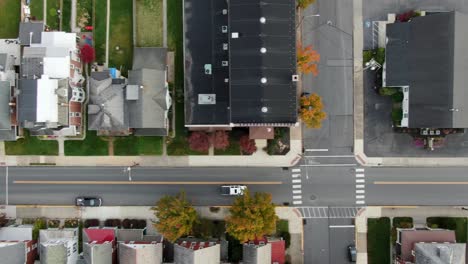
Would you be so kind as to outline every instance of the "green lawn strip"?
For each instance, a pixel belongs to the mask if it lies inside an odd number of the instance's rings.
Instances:
[[[0,38],[17,38],[19,31],[20,14],[21,8],[21,1],[17,0],[2,0],[0,3]]]
[[[59,17],[57,11],[58,10],[60,10],[60,1],[58,0],[47,0],[47,25],[53,30],[59,30]]]
[[[397,228],[412,228],[413,226],[413,219],[410,217],[394,217],[392,220],[392,234],[391,232],[392,238],[392,243],[393,245],[396,241],[397,237]]]
[[[69,32],[73,31],[72,30],[70,23],[71,15],[71,8],[72,8],[71,4],[71,0],[63,0],[62,13],[62,31]]]
[[[31,16],[37,18],[35,19],[39,21],[43,20],[43,11],[44,7],[43,6],[44,0],[31,0],[30,5]]]
[[[367,246],[368,258],[368,264],[386,264],[390,263],[390,225],[390,219],[386,217],[382,218],[369,218],[368,221]]]
[[[83,140],[69,140],[65,141],[65,156],[108,156],[108,142],[104,140],[96,135],[96,131],[86,131],[86,138]]]
[[[162,151],[164,137],[149,137],[151,136],[140,137],[131,135],[126,137],[116,137],[114,144],[114,154],[117,155],[127,156],[138,155],[162,155],[163,149]]]
[[[225,221],[221,220],[213,220],[204,218],[200,218],[199,222],[195,223],[192,229],[192,235],[195,237],[205,239],[216,238],[218,239],[222,237],[225,232]]]
[[[136,40],[137,46],[142,47],[158,47],[163,45],[163,13],[162,15],[163,7],[163,0],[136,0]]]
[[[431,217],[427,218],[427,225],[432,228],[441,228],[445,229],[454,230],[456,235],[456,239],[458,243],[466,243],[467,241],[467,218],[459,217]]]
[[[106,25],[107,5],[107,1],[103,1],[95,0],[94,3],[95,4],[94,9],[94,19],[95,17],[93,29],[94,31],[94,44],[95,48],[96,60],[99,63],[105,63],[106,34]]]
[[[230,143],[228,147],[224,150],[216,150],[215,148],[214,154],[217,155],[242,155],[240,149],[239,138],[235,136],[234,136],[232,132],[230,132],[229,135],[229,141]]]
[[[285,240],[285,245],[286,249],[289,248],[291,239],[289,231],[289,224],[288,220],[285,220],[281,219],[276,222],[276,236]]]
[[[132,1],[124,0],[113,0],[110,7],[111,13],[110,21],[109,66],[114,67],[121,70],[123,75],[126,76],[132,65],[133,51],[133,40],[132,42],[133,35],[132,31],[133,29],[132,10],[133,8]]]
[[[35,136],[30,136],[28,131],[24,129],[24,138],[20,138],[15,142],[5,142],[5,150],[7,155],[58,155],[58,142],[54,140],[41,140]]]

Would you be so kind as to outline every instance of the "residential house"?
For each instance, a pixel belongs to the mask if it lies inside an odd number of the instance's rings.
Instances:
[[[463,114],[467,109],[468,95],[466,84],[468,80],[468,53],[465,49],[468,45],[468,15],[456,11],[438,13],[413,18],[407,22],[398,22],[386,24],[386,37],[387,41],[385,53],[385,62],[383,70],[383,86],[400,88],[404,95],[402,104],[403,116],[401,123],[401,127],[418,128],[468,128],[468,115]]]
[[[227,260],[227,241],[211,240],[205,240],[194,238],[182,238],[176,241],[173,245],[173,259],[174,263],[181,264],[215,264],[221,263],[221,260]],[[168,255],[172,255],[172,251],[171,253]]]
[[[138,264],[159,264],[163,263],[163,236],[152,236],[144,235],[144,229],[120,229],[117,231],[117,235],[119,258],[119,263]]]
[[[14,89],[16,85],[16,74],[14,70],[14,59],[11,54],[4,53],[0,53],[0,123],[0,140],[7,141],[15,141],[18,135],[16,112],[16,99],[14,95],[15,93]]]
[[[78,228],[67,228],[57,229],[48,229],[40,230],[39,242],[40,244],[40,254],[41,264],[53,264],[58,263],[75,264],[77,260],[79,255],[78,248]]]
[[[116,228],[112,228],[106,227],[102,228],[96,227],[92,227],[83,229],[83,253],[84,259],[87,264],[113,264],[117,263],[116,238]]]
[[[33,239],[32,234],[33,229],[31,225],[15,225],[11,226],[0,228],[0,263],[17,264],[33,264],[35,260],[37,252],[37,241]]]
[[[397,229],[396,254],[395,264],[419,263],[430,264],[435,263],[451,263],[456,264],[461,263],[465,263],[466,248],[466,244],[456,243],[455,233],[453,230],[435,229]],[[432,259],[432,262],[423,262],[427,259]],[[452,259],[452,262],[446,262],[447,258]],[[443,262],[437,262],[436,259],[439,259]]]
[[[43,21],[31,21],[27,22],[21,22],[19,28],[19,41],[21,46],[29,46],[33,44],[40,44],[41,42],[42,34],[43,30],[44,32],[45,26]]]
[[[265,238],[255,240],[253,241],[249,241],[243,245],[243,263],[248,264],[285,264],[285,241],[281,239],[263,237]]]
[[[185,107],[185,126],[191,129],[215,129],[237,127],[273,127],[298,125],[297,118],[297,84],[298,76],[296,72],[296,4],[294,0],[274,1],[263,4],[262,0],[232,0],[228,1],[184,0],[184,25]]]

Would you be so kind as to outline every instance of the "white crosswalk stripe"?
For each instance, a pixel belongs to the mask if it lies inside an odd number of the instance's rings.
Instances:
[[[357,195],[358,194],[362,194],[365,193],[365,190],[356,190]]]
[[[363,179],[356,179],[356,183],[363,183],[366,181]]]
[[[301,177],[301,174],[292,174],[292,177],[295,178]]]
[[[292,187],[295,189],[301,188],[301,185],[293,185]]]
[[[302,204],[302,192],[301,187],[302,189],[301,181],[302,183],[301,176],[302,178],[301,169],[299,168],[296,168],[292,169],[292,171],[294,173],[291,174],[292,180],[292,197],[293,203],[294,205],[298,205]]]
[[[293,178],[292,183],[301,183],[301,179],[294,179]]]
[[[297,196],[293,196],[293,199],[297,200],[298,199],[302,199],[302,195],[295,195]]]
[[[359,210],[362,208],[360,207],[296,207],[299,211],[301,214],[302,218],[354,218]]]
[[[301,194],[302,192],[302,190],[293,190],[293,194]]]
[[[302,204],[302,201],[293,201],[293,204]]]
[[[358,189],[362,188],[360,189],[365,188],[365,185],[356,185],[357,190]]]
[[[297,172],[301,172],[301,169],[300,168],[299,168],[292,169],[292,172],[297,173]]]
[[[356,204],[363,205],[365,204],[365,195],[361,195],[365,193],[365,175],[364,173],[365,169],[363,168],[357,168],[355,169],[356,187],[356,194],[362,194],[360,195],[356,195]]]

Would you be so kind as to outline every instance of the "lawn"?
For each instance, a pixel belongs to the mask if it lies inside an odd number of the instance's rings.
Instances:
[[[105,63],[106,33],[106,25],[107,5],[107,1],[94,1],[94,28],[94,40],[96,59],[97,63]]]
[[[20,14],[21,8],[21,2],[18,0],[2,0],[0,3],[0,38],[17,38],[19,31]]]
[[[289,224],[288,220],[278,220],[276,223],[276,233],[275,235],[284,239],[285,241],[285,245],[286,249],[289,248],[291,239],[289,231]]]
[[[202,218],[193,226],[192,231],[192,235],[198,238],[207,239],[212,238],[216,238],[218,239],[222,237],[225,232],[225,221],[221,220],[212,220],[204,218]]]
[[[46,17],[47,24],[51,29],[55,30],[59,30],[59,17],[57,11],[60,10],[60,0],[47,0],[47,19]]]
[[[163,45],[163,0],[136,0],[136,40],[137,46],[142,47],[159,47]]]
[[[431,217],[427,218],[427,225],[432,228],[441,228],[453,230],[455,231],[457,243],[466,243],[467,241],[467,218],[457,217]]]
[[[5,142],[5,150],[7,155],[58,155],[58,142],[54,140],[41,140],[37,138],[39,137],[33,136],[29,136],[29,132],[26,130],[24,130],[24,138],[19,139],[15,142]]]
[[[129,69],[131,69],[133,56],[133,29],[132,10],[133,8],[132,1],[124,0],[113,0],[110,7],[111,13],[110,21],[109,66],[121,69],[123,75],[126,76]]]
[[[33,0],[30,2],[30,6],[31,16],[36,18],[36,20],[41,21],[43,20],[43,8],[44,0]]]
[[[85,140],[69,140],[65,141],[65,156],[104,156],[108,155],[108,143],[96,135],[96,131],[87,131]]]
[[[164,137],[148,137],[150,136],[140,137],[131,135],[126,137],[118,137],[114,142],[114,155],[128,156],[139,155],[162,155],[163,149],[163,143]]]
[[[71,27],[70,23],[71,15],[71,0],[63,0],[62,13],[62,31],[69,32],[71,32]]]
[[[216,150],[215,148],[214,154],[217,155],[241,155],[239,140],[241,135],[235,130],[235,127],[232,132],[231,130],[229,133],[229,139],[230,145],[224,150]]]
[[[386,217],[382,218],[369,218],[368,221],[367,247],[368,257],[368,264],[386,264],[390,263],[390,228],[390,219]]]

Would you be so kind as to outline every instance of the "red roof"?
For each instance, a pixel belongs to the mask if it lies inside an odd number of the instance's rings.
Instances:
[[[102,242],[109,241],[111,242],[115,240],[115,236],[114,229],[84,229],[84,230],[88,237],[88,241],[93,241]]]
[[[283,240],[278,240],[276,241],[269,241],[269,244],[271,244],[271,259],[273,263],[285,264],[285,241]]]

